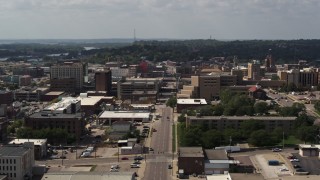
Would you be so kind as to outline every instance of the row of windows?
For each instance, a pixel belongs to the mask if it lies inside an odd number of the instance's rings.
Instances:
[[[0,171],[16,171],[16,166],[0,166]]]
[[[16,164],[16,159],[3,159],[1,160],[0,158],[0,164],[2,161],[2,164]]]

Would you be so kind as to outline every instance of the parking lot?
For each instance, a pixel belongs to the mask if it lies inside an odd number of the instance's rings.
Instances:
[[[318,157],[302,157],[297,153],[292,154],[297,157],[300,161],[301,162],[295,162],[291,163],[294,165],[298,165],[301,166],[302,169],[308,172],[309,172],[310,175],[320,175],[320,161]],[[320,180],[320,177],[319,178]]]

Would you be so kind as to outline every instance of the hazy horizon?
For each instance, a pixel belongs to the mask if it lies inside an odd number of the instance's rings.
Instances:
[[[35,0],[0,0],[0,18],[1,22],[0,39],[4,40],[39,39],[134,39],[134,28],[137,39],[176,39],[180,40],[197,39],[207,39],[228,40],[284,40],[307,39],[318,39],[320,35],[320,27],[316,20],[320,18],[320,0],[272,0],[268,1],[262,0],[151,0]]]

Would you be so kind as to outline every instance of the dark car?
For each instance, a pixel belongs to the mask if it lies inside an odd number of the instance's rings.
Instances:
[[[292,167],[297,168],[301,168],[301,166],[299,165],[295,165]]]
[[[168,169],[172,169],[172,165],[170,163],[168,166]]]
[[[122,157],[121,160],[128,160],[130,158],[126,157]]]
[[[143,160],[143,157],[141,156],[136,156],[135,155],[134,160]]]

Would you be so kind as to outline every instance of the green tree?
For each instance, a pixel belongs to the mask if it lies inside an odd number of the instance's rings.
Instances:
[[[182,113],[178,118],[178,122],[185,122],[186,121],[186,117],[184,113]]]
[[[305,113],[301,113],[297,118],[294,124],[295,128],[298,128],[302,126],[312,126],[314,124],[315,118],[311,116],[309,116]]]
[[[320,101],[317,101],[314,105],[315,110],[319,112],[320,112]],[[319,84],[319,86],[320,86],[320,85]]]
[[[170,97],[166,103],[166,106],[169,107],[174,108],[176,106],[177,102],[177,98],[175,97],[171,97],[171,99]]]
[[[219,104],[213,107],[213,115],[215,116],[219,116],[223,115],[224,109],[225,108],[221,105]]]
[[[200,108],[199,109],[200,115],[203,116],[212,116],[213,114],[213,106],[209,105],[205,105],[207,106],[204,106]]]
[[[260,147],[265,146],[272,146],[277,144],[278,142],[279,144],[279,140],[274,137],[274,136],[270,134],[265,130],[262,129],[255,131],[251,133],[250,138],[248,140],[249,143],[256,146]]]
[[[265,102],[257,102],[254,106],[254,110],[256,114],[262,115],[267,113],[269,109],[268,106],[269,105]]]
[[[302,126],[298,128],[295,135],[297,135],[295,136],[306,143],[307,142],[313,143],[317,143],[316,140],[316,138],[318,134],[318,127],[314,126]]]
[[[209,130],[205,132],[204,132],[201,139],[202,139],[202,144],[204,148],[213,148],[219,146],[221,144],[221,140],[223,139],[222,133],[220,131],[212,129],[213,130]]]
[[[243,121],[240,125],[240,131],[242,132],[242,136],[245,138],[249,138],[250,134],[255,131],[264,129],[265,127],[263,123],[259,121],[255,120],[247,120]]]
[[[201,127],[197,126],[189,126],[186,130],[184,136],[183,140],[185,141],[181,144],[184,144],[186,146],[199,146],[203,143],[201,143],[202,132],[203,134]]]

